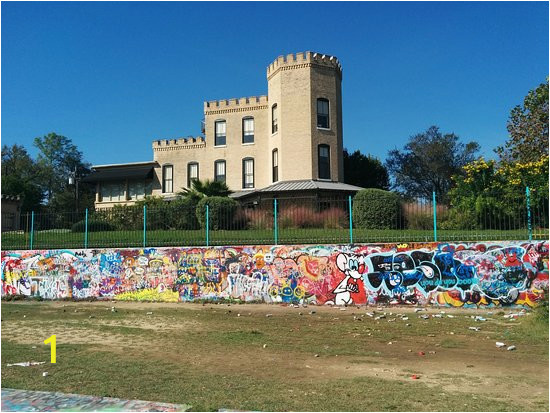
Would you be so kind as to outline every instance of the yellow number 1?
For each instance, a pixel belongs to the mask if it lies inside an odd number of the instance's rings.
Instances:
[[[44,340],[44,344],[51,344],[51,363],[54,364],[56,363],[56,336],[55,334],[51,336],[48,339]]]

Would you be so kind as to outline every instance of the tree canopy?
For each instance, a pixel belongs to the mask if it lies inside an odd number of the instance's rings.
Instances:
[[[344,168],[344,182],[353,185],[359,186],[365,188],[375,188],[388,190],[390,186],[388,171],[381,161],[370,155],[365,155],[358,150],[350,154],[345,148],[343,152]]]
[[[386,166],[393,178],[393,188],[409,196],[426,197],[431,197],[434,190],[439,202],[448,202],[448,193],[453,183],[451,176],[463,174],[462,167],[475,159],[475,155],[479,150],[479,144],[473,141],[463,144],[455,133],[442,133],[437,126],[432,126],[425,131],[410,137],[408,142],[402,150],[396,149],[390,150],[386,162]]]
[[[509,119],[507,125],[507,129],[510,136],[503,146],[498,147],[496,151],[503,162],[517,162],[526,163],[539,161],[543,156],[548,155],[549,145],[549,85],[547,79],[545,83],[541,83],[536,89],[530,90],[524,100],[523,105],[517,105],[511,110]]]
[[[3,145],[1,152],[1,164],[2,176],[1,181],[3,194],[18,196],[22,197],[22,211],[26,212],[39,209],[44,196],[44,192],[40,184],[40,171],[38,165],[29,155],[26,149],[22,146],[15,144],[11,146]]]
[[[211,197],[215,196],[220,197],[227,197],[231,192],[225,182],[209,180],[207,179],[203,181],[199,180],[193,180],[191,189],[184,188],[177,194],[183,197],[191,198],[197,200],[199,200],[205,197]]]

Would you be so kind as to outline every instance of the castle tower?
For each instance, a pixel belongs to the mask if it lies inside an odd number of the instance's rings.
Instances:
[[[269,110],[268,115],[270,128],[269,151],[278,150],[279,179],[284,181],[304,179],[306,177],[343,182],[343,154],[342,101],[341,91],[342,69],[336,57],[310,52],[279,56],[267,69]]]

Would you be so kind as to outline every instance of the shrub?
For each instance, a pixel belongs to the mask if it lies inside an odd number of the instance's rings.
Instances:
[[[88,232],[105,231],[111,231],[115,229],[113,225],[107,221],[95,219],[88,219]],[[85,232],[86,224],[85,220],[82,220],[72,225],[71,231],[80,233]]]
[[[244,209],[243,212],[247,219],[248,227],[249,229],[260,230],[273,229],[273,212],[268,210],[256,209]]]
[[[97,219],[109,222],[116,230],[139,230],[143,229],[143,208],[132,206],[114,205],[111,209],[98,211],[94,212],[94,218]]]
[[[359,191],[355,196],[353,204],[353,221],[355,226],[359,228],[370,229],[398,229],[403,225],[399,225],[403,222],[402,215],[400,197],[396,194],[391,192],[372,188]]]
[[[349,223],[349,219],[348,214],[344,210],[340,208],[333,207],[322,211],[319,214],[319,220],[321,223],[323,228],[328,228],[335,229],[344,228],[348,227]]]
[[[200,228],[200,226],[196,214],[196,209],[198,201],[194,198],[189,197],[187,198],[179,198],[169,203],[169,207],[172,212],[173,224],[176,229],[187,230],[195,230]]]
[[[206,204],[209,204],[209,228],[212,230],[229,229],[233,229],[233,224],[236,210],[238,205],[237,201],[227,197],[205,197],[199,201],[196,207],[196,216],[201,228],[206,228]]]
[[[461,210],[457,208],[451,208],[448,213],[441,217],[441,219],[438,215],[438,228],[445,230],[470,230],[479,229],[480,227],[478,224],[478,217],[475,211],[469,210]]]
[[[278,220],[278,224],[280,228],[308,228],[321,227],[322,223],[321,218],[315,210],[309,207],[292,205],[279,211]]]

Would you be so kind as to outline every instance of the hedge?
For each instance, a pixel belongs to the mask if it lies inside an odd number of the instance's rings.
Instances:
[[[354,224],[357,228],[370,229],[399,229],[403,227],[403,222],[400,196],[392,192],[371,188],[358,191],[353,200],[353,220]]]
[[[209,229],[214,230],[242,229],[236,227],[239,227],[243,224],[240,219],[236,221],[235,219],[238,202],[228,197],[205,197],[198,202],[196,209],[196,216],[202,229],[206,228],[206,204],[209,204]]]

